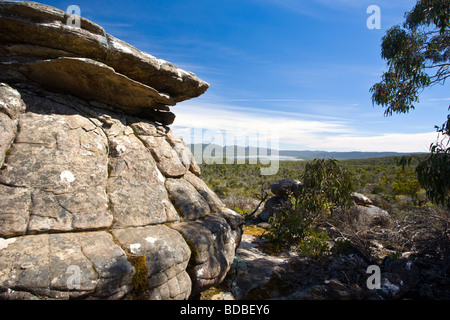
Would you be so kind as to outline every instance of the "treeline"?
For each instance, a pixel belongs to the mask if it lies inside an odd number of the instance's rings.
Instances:
[[[261,193],[261,187],[270,192],[270,185],[280,180],[290,178],[300,178],[308,161],[280,161],[278,172],[274,175],[265,176],[260,174],[263,164],[201,164],[202,178],[209,186],[213,190],[222,198],[233,196],[257,199]],[[418,192],[417,187],[418,183],[415,174],[415,169],[418,163],[426,157],[426,154],[412,155],[411,161],[408,166],[403,168],[399,164],[401,157],[381,157],[365,159],[344,160],[339,161],[340,165],[346,168],[351,174],[354,191],[365,193],[381,194],[387,197],[391,197],[403,193],[409,195],[414,195]],[[407,190],[409,185],[412,190]]]

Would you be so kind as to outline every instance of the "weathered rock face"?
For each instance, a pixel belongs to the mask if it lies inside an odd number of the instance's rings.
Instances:
[[[180,69],[168,62],[154,57],[137,49],[126,43],[106,33],[103,28],[83,18],[80,19],[80,28],[75,28],[68,22],[70,14],[52,7],[33,2],[25,1],[16,2],[10,1],[2,1],[0,12],[2,19],[0,31],[0,38],[4,44],[1,51],[11,56],[19,57],[18,61],[35,63],[37,59],[53,59],[61,57],[78,57],[91,59],[107,65],[112,68],[118,73],[152,88],[171,97],[174,101],[178,102],[198,96],[205,92],[209,86],[206,82],[200,80],[194,74]],[[147,103],[153,103],[150,98]],[[67,72],[68,68],[60,71]]]
[[[222,281],[231,264],[242,234],[242,217],[224,205],[199,177],[200,170],[185,143],[166,126],[175,119],[169,108],[178,102],[201,95],[209,86],[192,74],[142,52],[105,33],[102,28],[85,19],[81,19],[81,29],[65,26],[68,14],[54,8],[32,2],[15,2],[3,1],[0,7],[0,299],[75,298],[114,299],[134,297],[156,299],[184,299]]]

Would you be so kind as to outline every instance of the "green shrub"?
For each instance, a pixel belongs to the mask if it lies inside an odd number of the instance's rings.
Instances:
[[[339,161],[332,159],[319,159],[311,162],[305,166],[305,170],[301,178],[303,183],[299,197],[304,207],[313,214],[318,213],[324,210],[329,210],[333,206],[337,206],[343,208],[351,207],[352,201],[350,196],[353,191],[352,177],[349,171],[345,168],[339,165]]]
[[[351,179],[351,174],[335,160],[324,160],[320,159],[307,163],[304,172],[301,176],[302,184],[297,195],[290,195],[291,205],[276,213],[276,217],[270,221],[271,225],[268,231],[268,236],[269,240],[280,245],[289,245],[299,243],[307,237],[311,237],[311,227],[318,217],[332,215],[334,206],[343,209],[349,208],[352,203],[350,196],[353,190]]]
[[[410,171],[401,169],[396,172],[396,179],[392,185],[393,192],[397,195],[406,195],[411,196],[416,201],[418,193],[421,188],[418,180],[417,180],[413,171]]]
[[[286,208],[282,211],[277,213],[275,218],[269,218],[270,227],[268,228],[268,232],[267,237],[269,241],[277,245],[279,248],[283,246],[288,246],[303,238],[305,230],[309,227],[310,223],[308,220],[307,213],[303,210],[301,208],[297,208],[295,202],[292,208]]]
[[[319,232],[311,228],[305,232],[303,239],[299,241],[298,247],[298,251],[300,255],[306,256],[311,259],[318,259],[322,256],[329,251],[329,249],[327,241],[329,240],[329,236],[327,232]]]
[[[372,192],[374,194],[385,194],[389,192],[389,190],[385,187],[381,185],[378,185],[378,184],[374,186]]]

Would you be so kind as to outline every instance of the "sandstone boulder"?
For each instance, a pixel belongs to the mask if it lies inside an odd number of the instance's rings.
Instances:
[[[172,227],[180,232],[190,246],[192,251],[191,264],[188,271],[194,284],[192,290],[194,295],[199,293],[217,282],[217,279],[224,280],[227,273],[233,262],[235,253],[239,245],[242,233],[242,224],[233,212],[229,209],[222,212],[211,214],[203,219],[198,219],[193,222],[181,222],[173,224]]]
[[[143,257],[145,262],[145,270],[137,270],[140,272],[145,272],[148,283],[148,288],[144,288],[150,299],[185,299],[189,298],[191,291],[191,281],[186,271],[191,253],[187,244],[184,240],[181,234],[170,228],[163,225],[157,225],[131,229],[115,229],[111,232],[120,244],[124,247],[130,255],[139,256]]]
[[[62,56],[88,58],[101,62],[111,67],[119,73],[168,95],[176,102],[196,97],[204,93],[210,87],[207,83],[199,79],[192,73],[183,70],[166,61],[162,60],[143,52],[124,42],[106,33],[103,28],[84,18],[80,19],[80,28],[76,28],[67,23],[70,15],[62,10],[46,5],[29,1],[2,1],[0,8],[1,25],[0,32],[0,41],[5,45],[1,50],[16,61],[18,57],[24,60],[31,57],[53,58]]]
[[[121,247],[114,243],[112,236],[106,232],[99,232],[64,234],[51,234],[33,235],[0,240],[0,298],[7,299],[23,298],[28,299],[45,297],[55,299],[91,298],[106,299],[120,299],[130,292],[132,279],[135,272]]]
[[[178,102],[198,96],[209,86],[193,74],[143,52],[105,33],[102,28],[82,17],[81,28],[66,26],[69,14],[52,7],[28,1],[1,1],[0,6],[0,291],[0,299],[185,299],[221,282],[231,265],[242,234],[243,218],[225,206],[200,178],[200,170],[186,144],[166,125],[173,122],[175,115],[168,110]]]
[[[59,57],[60,58],[45,60],[40,60],[24,64],[22,68],[29,78],[40,84],[45,88],[67,92],[78,97],[88,100],[95,100],[112,105],[118,105],[118,109],[123,108],[126,113],[139,113],[140,109],[145,108],[168,110],[167,105],[173,106],[175,103],[168,95],[161,94],[153,88],[136,81],[116,72],[113,68],[94,60],[85,58]],[[52,73],[52,77],[45,76]],[[133,91],[132,95],[128,94]]]

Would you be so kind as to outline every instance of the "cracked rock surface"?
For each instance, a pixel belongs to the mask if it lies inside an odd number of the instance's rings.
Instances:
[[[68,14],[55,8],[27,1],[0,3],[0,202],[0,299],[185,299],[221,282],[230,267],[241,238],[243,225],[242,217],[226,207],[201,179],[200,170],[187,146],[167,125],[175,119],[169,108],[178,102],[201,95],[209,86],[193,74],[147,54],[105,33],[102,28],[83,18],[79,29],[65,27]]]

